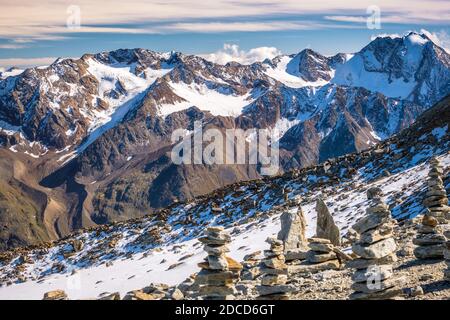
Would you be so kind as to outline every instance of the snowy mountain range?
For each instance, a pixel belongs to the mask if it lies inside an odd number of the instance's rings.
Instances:
[[[297,54],[280,56],[273,59],[247,65],[231,62],[224,65],[215,64],[200,57],[176,52],[158,53],[143,49],[124,49],[96,54],[87,54],[79,59],[59,59],[49,66],[0,73],[0,149],[2,167],[0,174],[0,224],[10,226],[0,230],[0,249],[62,237],[79,228],[138,217],[177,201],[184,201],[232,183],[261,177],[252,165],[200,166],[176,166],[170,161],[171,133],[179,127],[191,131],[195,120],[203,120],[204,125],[221,129],[232,128],[275,128],[280,131],[281,161],[283,171],[316,164],[351,152],[367,149],[409,126],[419,115],[450,93],[450,55],[423,34],[410,33],[402,37],[379,37],[358,52],[327,57],[308,49]]]

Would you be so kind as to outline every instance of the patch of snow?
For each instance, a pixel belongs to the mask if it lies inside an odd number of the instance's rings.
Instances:
[[[21,127],[12,125],[4,121],[0,120],[0,131],[2,131],[6,133],[8,135],[12,135],[17,133],[21,133]]]
[[[69,137],[74,135],[77,131],[78,130],[78,126],[76,124],[74,128],[72,128],[68,129],[65,133],[67,137],[68,136]]]
[[[134,67],[133,65],[105,65],[94,59],[91,59],[87,61],[89,65],[88,70],[99,82],[99,97],[107,101],[110,107],[106,110],[98,111],[94,110],[92,115],[87,111],[80,110],[86,117],[90,119],[90,126],[88,130],[89,134],[86,140],[78,147],[77,152],[79,153],[83,151],[93,142],[105,132],[120,123],[125,115],[134,107],[137,101],[145,94],[145,90],[158,78],[170,72],[170,68],[166,69],[154,70],[148,67],[144,72],[146,78],[134,75],[131,71]],[[126,91],[117,98],[111,98],[106,95],[108,91],[117,89],[117,85]]]
[[[25,71],[23,69],[15,68],[11,68],[7,70],[1,70],[0,68],[0,79],[2,80],[7,78],[10,77],[19,75]]]
[[[415,81],[411,81],[407,82],[402,78],[391,79],[387,73],[379,72],[371,72],[366,70],[364,61],[362,55],[356,55],[346,63],[337,67],[334,78],[330,82],[340,85],[362,87],[363,87],[371,91],[379,92],[388,97],[399,98],[406,99],[414,89],[417,84]],[[376,63],[371,60],[372,65]]]
[[[211,112],[214,116],[233,116],[235,117],[241,114],[244,107],[252,102],[250,94],[241,95],[241,96],[208,88],[206,85],[179,83],[170,82],[169,84],[175,94],[187,101],[177,103],[176,105],[168,104],[163,104],[159,106],[159,115],[164,117],[172,113],[187,109],[193,106],[195,106],[202,110]]]
[[[432,134],[434,135],[436,139],[440,140],[441,139],[445,136],[447,131],[448,131],[448,125],[443,126],[445,127],[435,128],[432,130]]]
[[[321,86],[325,85],[329,82],[324,80],[319,80],[315,82],[304,81],[301,77],[301,75],[297,69],[293,68],[294,63],[293,59],[297,59],[287,56],[283,56],[280,60],[276,67],[273,67],[268,65],[265,71],[266,75],[284,84],[289,87],[294,88],[299,88],[309,86]],[[297,67],[298,69],[298,62]]]
[[[14,145],[10,147],[9,146],[9,150],[15,153],[19,152],[16,150],[16,145]]]

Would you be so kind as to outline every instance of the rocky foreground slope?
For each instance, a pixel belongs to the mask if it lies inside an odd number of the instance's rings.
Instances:
[[[395,239],[398,243],[396,271],[409,279],[404,289],[405,297],[430,298],[449,298],[449,285],[442,281],[445,265],[442,260],[419,261],[414,257],[412,241],[419,223],[414,218],[425,210],[422,203],[427,189],[426,180],[429,169],[429,159],[435,155],[443,166],[443,183],[449,195],[450,135],[449,129],[450,109],[450,98],[446,98],[421,116],[413,126],[365,151],[328,160],[320,165],[291,171],[281,176],[239,183],[183,203],[177,203],[146,217],[79,231],[58,241],[29,248],[22,248],[0,254],[0,299],[25,298],[41,299],[46,291],[63,289],[71,299],[96,298],[117,292],[123,297],[131,291],[146,287],[145,292],[133,292],[131,296],[154,293],[157,298],[170,297],[175,291],[175,285],[186,299],[192,297],[193,283],[191,276],[200,270],[197,264],[205,257],[198,239],[209,225],[221,225],[231,233],[230,251],[228,255],[237,261],[242,261],[256,251],[267,249],[266,238],[280,231],[280,215],[287,211],[295,211],[300,203],[306,218],[308,238],[314,235],[317,216],[315,205],[317,197],[323,198],[342,234],[344,252],[354,236],[349,230],[364,215],[369,203],[366,194],[369,188],[380,187],[384,194],[383,198],[398,223],[395,229]],[[289,282],[297,289],[292,297],[305,299],[328,298],[346,298],[349,294],[351,269],[336,270],[304,275],[289,274]],[[255,298],[252,288],[259,283],[250,281],[236,284],[242,298]],[[151,283],[162,283],[167,286],[147,286]],[[293,270],[297,268],[294,261]]]
[[[140,217],[178,201],[184,201],[233,183],[261,178],[257,168],[251,165],[201,166],[175,166],[168,155],[172,145],[170,137],[174,129],[183,128],[191,134],[194,121],[202,120],[205,126],[220,128],[266,128],[279,131],[281,172],[312,165],[345,154],[366,149],[407,127],[423,112],[450,92],[450,55],[423,34],[410,33],[402,37],[379,37],[355,54],[338,54],[329,58],[311,50],[248,65],[233,63],[219,65],[198,57],[175,52],[159,53],[143,49],[123,49],[95,54],[87,54],[79,59],[60,59],[48,66],[1,74],[0,85],[0,157],[5,164],[0,171],[0,250],[60,238],[80,228]]]

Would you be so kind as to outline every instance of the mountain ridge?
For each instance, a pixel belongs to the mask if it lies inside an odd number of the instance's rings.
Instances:
[[[450,55],[422,36],[414,33],[398,39],[379,38],[352,56],[342,54],[326,57],[308,49],[294,55],[277,57],[271,60],[245,65],[234,63],[219,65],[196,56],[179,53],[157,53],[143,49],[126,49],[86,55],[79,59],[58,60],[49,67],[29,69],[20,74],[0,81],[0,144],[6,158],[27,163],[29,177],[26,182],[39,187],[60,209],[45,217],[49,234],[62,236],[79,227],[135,217],[168,205],[174,201],[182,201],[238,181],[261,178],[255,167],[250,165],[216,166],[175,166],[168,155],[172,145],[170,135],[177,128],[191,129],[195,120],[203,120],[204,125],[220,129],[277,128],[280,132],[280,152],[281,172],[312,165],[343,154],[366,149],[407,127],[439,97],[450,93]],[[381,66],[380,86],[387,76],[387,89],[394,91],[409,87],[412,91],[403,99],[386,96],[382,93],[358,86],[363,78],[349,85],[348,74],[353,75],[355,61],[369,61],[369,69]],[[419,64],[416,55],[410,64],[397,56],[402,52],[409,54],[408,48],[412,48],[411,56],[420,50],[422,57]],[[385,47],[391,50],[390,58],[386,60],[377,53]],[[415,76],[419,81],[413,87],[410,83]],[[398,87],[400,79],[409,80]],[[368,73],[365,63],[361,72]],[[375,52],[369,60],[367,52]]]

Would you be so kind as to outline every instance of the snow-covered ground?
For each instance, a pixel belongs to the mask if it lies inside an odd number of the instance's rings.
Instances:
[[[44,293],[58,288],[64,290],[71,299],[78,299],[95,298],[106,292],[120,292],[121,296],[134,289],[141,288],[151,283],[165,283],[171,285],[175,285],[182,282],[191,274],[198,271],[197,263],[201,262],[206,255],[197,241],[193,239],[165,247],[160,251],[154,250],[144,253],[135,254],[132,258],[115,260],[111,266],[106,267],[105,264],[85,269],[80,269],[74,274],[69,273],[57,274],[47,277],[40,281],[31,281],[0,289],[0,300],[17,299],[42,299]],[[270,235],[274,235],[278,232],[279,220],[275,217],[264,226],[246,231],[236,236],[230,247],[232,257],[238,260],[242,259],[244,255],[259,250],[264,250],[266,246],[264,240]],[[184,263],[172,269],[167,269],[172,265],[180,262],[183,257],[189,257],[183,260]]]

